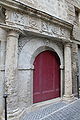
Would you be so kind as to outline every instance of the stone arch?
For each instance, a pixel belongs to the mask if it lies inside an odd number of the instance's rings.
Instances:
[[[22,107],[26,107],[27,105],[27,107],[33,104],[33,70],[34,68],[33,63],[35,59],[36,56],[40,53],[46,50],[48,50],[55,51],[59,57],[60,59],[61,66],[63,66],[63,52],[62,48],[57,45],[58,44],[52,41],[53,40],[49,40],[47,41],[46,39],[40,38],[33,38],[27,42],[23,47],[19,55],[18,67],[18,71],[19,87],[19,96],[20,108],[22,104]],[[27,37],[26,39],[28,39]],[[61,81],[63,81],[62,79]]]
[[[35,51],[33,54],[33,55],[30,61],[31,65],[32,65],[34,61],[36,56],[42,52],[48,50],[56,52],[53,48],[52,48],[48,46],[42,46],[40,47],[36,50]],[[60,56],[56,53],[58,55],[59,59],[61,58],[59,57]],[[62,65],[61,61],[62,62],[61,60],[60,60],[60,63]]]
[[[60,49],[56,43],[54,43],[51,41],[47,44],[45,44],[45,40],[46,39],[42,40],[38,38],[37,39],[33,39],[29,41],[29,42],[25,44],[19,56],[19,63],[18,67],[21,69],[26,69],[33,68],[33,62],[36,56],[41,52],[47,50],[55,51],[59,57],[60,59],[61,66],[63,66],[63,53],[61,49]],[[24,63],[23,61],[24,59]]]

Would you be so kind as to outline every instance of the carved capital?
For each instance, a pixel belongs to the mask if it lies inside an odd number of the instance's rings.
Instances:
[[[9,36],[17,38],[18,39],[19,38],[19,34],[20,34],[18,31],[14,30],[10,30],[8,33],[8,37],[11,37]]]
[[[65,47],[70,47],[71,49],[72,44],[70,42],[66,42],[64,46]]]

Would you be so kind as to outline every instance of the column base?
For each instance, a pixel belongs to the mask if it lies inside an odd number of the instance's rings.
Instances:
[[[72,95],[64,95],[63,97],[63,101],[70,102],[72,102],[78,99],[75,97],[74,97],[73,93]]]
[[[20,110],[19,108],[15,110],[11,113],[8,113],[8,120],[15,120],[19,120],[19,115],[21,114],[22,110]],[[12,118],[13,119],[11,119],[11,118]]]
[[[8,112],[7,116],[8,120],[19,120],[20,115],[22,114],[22,110],[20,110],[19,108],[11,112]],[[4,117],[2,117],[1,120],[4,120]],[[3,116],[4,116],[4,115],[3,114]]]

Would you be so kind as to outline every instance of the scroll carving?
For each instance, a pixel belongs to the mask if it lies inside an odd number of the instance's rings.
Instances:
[[[48,24],[44,22],[42,22],[42,31],[48,32],[49,31],[48,28]]]
[[[38,29],[38,22],[35,18],[31,17],[29,17],[29,27],[34,29]]]

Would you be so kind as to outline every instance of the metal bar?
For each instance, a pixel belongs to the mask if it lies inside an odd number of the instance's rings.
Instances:
[[[77,75],[77,88],[78,98],[79,100],[79,75]]]
[[[3,94],[5,95],[3,96],[5,100],[5,120],[7,120],[7,94]]]

